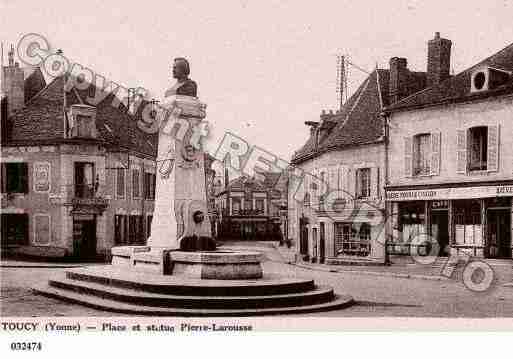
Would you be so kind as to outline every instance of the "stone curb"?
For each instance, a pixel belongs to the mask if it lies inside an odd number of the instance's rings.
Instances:
[[[356,274],[373,276],[390,277],[408,279],[417,279],[439,281],[445,281],[450,279],[443,276],[424,275],[414,274],[399,273],[387,272],[363,271],[358,271],[348,270],[333,268],[325,268],[313,267],[306,265],[298,263],[288,263],[301,268],[320,271],[336,273],[349,273]]]

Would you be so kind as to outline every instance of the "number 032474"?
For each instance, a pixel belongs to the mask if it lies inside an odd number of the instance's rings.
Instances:
[[[40,342],[11,342],[10,346],[11,350],[16,351],[41,351],[42,349],[42,343]]]

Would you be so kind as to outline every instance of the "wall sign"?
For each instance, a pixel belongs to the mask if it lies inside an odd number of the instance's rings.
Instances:
[[[513,197],[513,185],[500,185],[498,186],[461,187],[445,188],[441,188],[421,190],[388,191],[386,193],[386,201],[401,201],[424,200],[436,200],[459,199],[484,198],[497,197]]]
[[[51,222],[50,221],[50,215],[46,214],[34,214],[34,241],[36,245],[40,245],[42,246],[49,245],[51,240],[50,231]]]
[[[51,167],[50,163],[46,162],[35,162],[33,165],[33,175],[34,191],[39,193],[50,192],[50,183]]]

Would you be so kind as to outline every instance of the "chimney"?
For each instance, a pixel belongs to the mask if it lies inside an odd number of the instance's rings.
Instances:
[[[450,77],[450,64],[451,48],[452,42],[447,39],[441,38],[439,32],[436,32],[434,38],[428,42],[427,74],[427,86],[430,87],[438,84]]]
[[[7,98],[7,110],[8,116],[12,115],[14,111],[23,108],[24,104],[25,91],[24,90],[24,73],[22,68],[20,68],[18,63],[14,61],[14,47],[12,44],[8,54],[8,66],[3,66],[1,73],[1,91]]]
[[[408,76],[409,72],[407,68],[407,59],[398,57],[392,57],[389,62],[390,69],[389,92],[389,98],[391,104],[396,102],[405,97],[408,93],[407,87],[408,85]]]

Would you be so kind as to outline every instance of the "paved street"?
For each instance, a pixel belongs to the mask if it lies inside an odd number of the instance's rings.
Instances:
[[[348,309],[306,315],[327,317],[338,316],[356,317],[381,316],[478,317],[513,317],[513,287],[502,287],[502,280],[486,293],[476,293],[468,290],[459,279],[445,280],[434,280],[373,275],[347,271],[341,272],[328,272],[317,268],[309,269],[284,263],[280,260],[281,256],[274,248],[261,246],[251,248],[263,251],[268,259],[264,264],[264,271],[280,273],[283,275],[312,278],[318,283],[333,286],[338,293],[346,293],[352,295],[357,303]],[[1,277],[2,316],[112,316],[112,314],[35,295],[30,290],[31,285],[42,282],[63,269],[54,267],[24,268],[7,267],[9,262],[2,262]],[[368,267],[360,267],[361,271],[373,270]],[[15,264],[22,265],[22,261]]]

